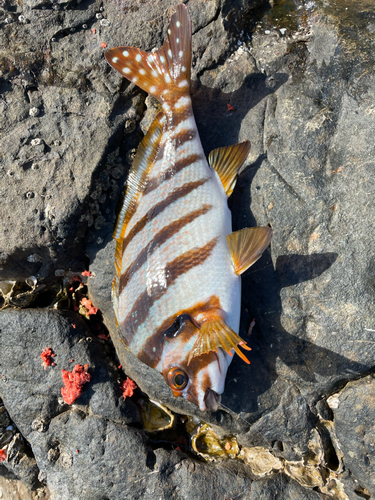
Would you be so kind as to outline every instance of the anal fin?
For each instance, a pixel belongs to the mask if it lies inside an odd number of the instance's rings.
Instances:
[[[234,266],[235,274],[240,275],[258,260],[271,241],[272,235],[272,230],[268,227],[254,227],[252,228],[247,228],[234,232],[227,236],[227,240]]]
[[[216,351],[220,348],[224,349],[228,354],[232,355],[232,348],[247,364],[251,364],[246,357],[240,350],[238,346],[241,345],[241,347],[247,350],[251,350],[251,348],[247,346],[245,341],[240,337],[227,325],[223,319],[220,316],[203,322],[200,328],[198,336],[190,353],[189,352],[188,365],[193,358],[212,351]]]
[[[237,174],[249,154],[251,146],[249,141],[245,141],[238,144],[230,146],[218,148],[210,152],[209,159],[210,166],[218,173],[228,198],[231,195],[235,186]]]

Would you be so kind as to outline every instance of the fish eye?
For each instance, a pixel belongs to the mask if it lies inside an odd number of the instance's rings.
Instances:
[[[178,368],[172,368],[168,373],[168,382],[170,386],[177,390],[181,390],[185,388],[189,380],[187,374],[182,370]]]

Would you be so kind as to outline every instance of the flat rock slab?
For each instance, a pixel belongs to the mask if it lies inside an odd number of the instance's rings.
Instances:
[[[168,498],[176,489],[180,491],[180,498],[200,498],[202,489],[206,485],[206,497],[213,500],[225,495],[246,498],[246,493],[250,490],[252,481],[249,470],[239,462],[229,464],[223,463],[215,467],[189,459],[182,451],[168,452],[162,449],[153,451],[147,443],[145,434],[139,429],[140,419],[137,408],[131,400],[124,401],[120,394],[115,367],[105,359],[103,342],[92,338],[83,320],[74,314],[37,310],[24,311],[22,317],[16,310],[1,311],[0,350],[0,395],[14,421],[30,445],[38,465],[40,481],[46,482],[52,498],[63,500],[81,499],[100,500],[104,497],[122,499],[154,498],[164,494]],[[70,370],[75,363],[88,364],[92,379],[84,387],[82,395],[73,406],[66,405],[61,399],[61,369]],[[51,346],[56,355],[53,359],[57,366],[49,366],[45,371],[40,355],[46,345]]]
[[[373,495],[375,494],[375,386],[374,378],[372,375],[355,382],[350,382],[341,392],[330,397],[329,402],[334,414],[334,424],[339,445],[343,453],[345,465],[368,491]]]

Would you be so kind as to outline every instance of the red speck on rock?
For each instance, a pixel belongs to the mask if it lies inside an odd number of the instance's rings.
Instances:
[[[227,107],[228,111],[235,111],[235,109],[231,104],[227,104]]]
[[[91,30],[93,34],[96,34],[96,29],[95,28],[91,28],[93,29]]]
[[[88,364],[83,366],[78,364],[73,368],[72,372],[62,370],[62,376],[64,384],[64,388],[61,388],[61,393],[66,404],[73,404],[76,399],[81,395],[84,384],[90,381],[92,375],[88,371]]]
[[[121,363],[118,367],[119,371],[122,367],[122,364]]]
[[[90,277],[94,275],[89,271],[86,270],[80,274],[83,276]]]
[[[108,45],[104,42],[101,42],[101,44],[102,48],[106,48],[107,46]]]
[[[52,357],[56,356],[50,347],[48,347],[44,349],[41,354],[41,357],[44,363],[44,369],[45,369],[49,366],[55,366],[55,363],[52,363]]]
[[[107,335],[103,333],[102,333],[98,335],[98,338],[105,340],[109,340],[110,336],[109,334]]]
[[[76,329],[76,325],[74,324],[72,324],[72,326],[75,330]]]
[[[6,453],[2,448],[0,451],[0,462],[5,461],[7,457]]]
[[[134,381],[127,377],[127,379],[121,383],[120,389],[124,398],[124,401],[127,397],[131,397],[133,395],[134,391],[137,387]]]
[[[78,275],[74,275],[72,278],[71,282],[73,283],[74,282],[80,282],[82,281],[80,277]]]

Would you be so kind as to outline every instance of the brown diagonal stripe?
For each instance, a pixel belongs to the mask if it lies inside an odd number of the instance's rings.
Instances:
[[[145,226],[149,222],[166,209],[170,205],[179,199],[185,196],[195,189],[204,184],[209,179],[205,178],[198,181],[187,183],[171,192],[164,200],[158,203],[147,212],[135,225],[123,241],[122,254],[130,242]]]
[[[170,126],[170,127],[172,131],[174,127],[175,128],[181,123],[186,120],[194,114],[190,105],[186,106],[177,110],[173,112],[171,125]]]
[[[170,139],[173,143],[176,150],[182,145],[186,142],[194,139],[197,134],[197,130],[185,129],[187,130],[183,130],[178,133],[171,136]]]
[[[204,159],[203,155],[198,154],[194,154],[189,156],[178,161],[173,165],[165,172],[154,178],[149,180],[145,189],[144,192],[145,195],[157,188],[165,181],[168,180],[185,168],[198,161]]]
[[[128,346],[135,335],[140,325],[144,323],[148,316],[151,307],[157,301],[167,292],[169,286],[174,284],[178,277],[186,273],[191,269],[204,263],[211,253],[217,242],[217,238],[214,238],[204,246],[200,248],[194,249],[184,253],[170,262],[165,267],[165,284],[156,283],[150,290],[146,290],[138,297],[129,313],[125,319],[121,324],[121,329],[126,338]]]
[[[201,208],[190,213],[173,222],[158,232],[154,237],[138,255],[132,263],[120,277],[119,288],[119,293],[120,295],[131,278],[143,265],[151,254],[164,243],[175,234],[188,224],[190,223],[200,216],[208,212],[213,206],[206,204]]]

